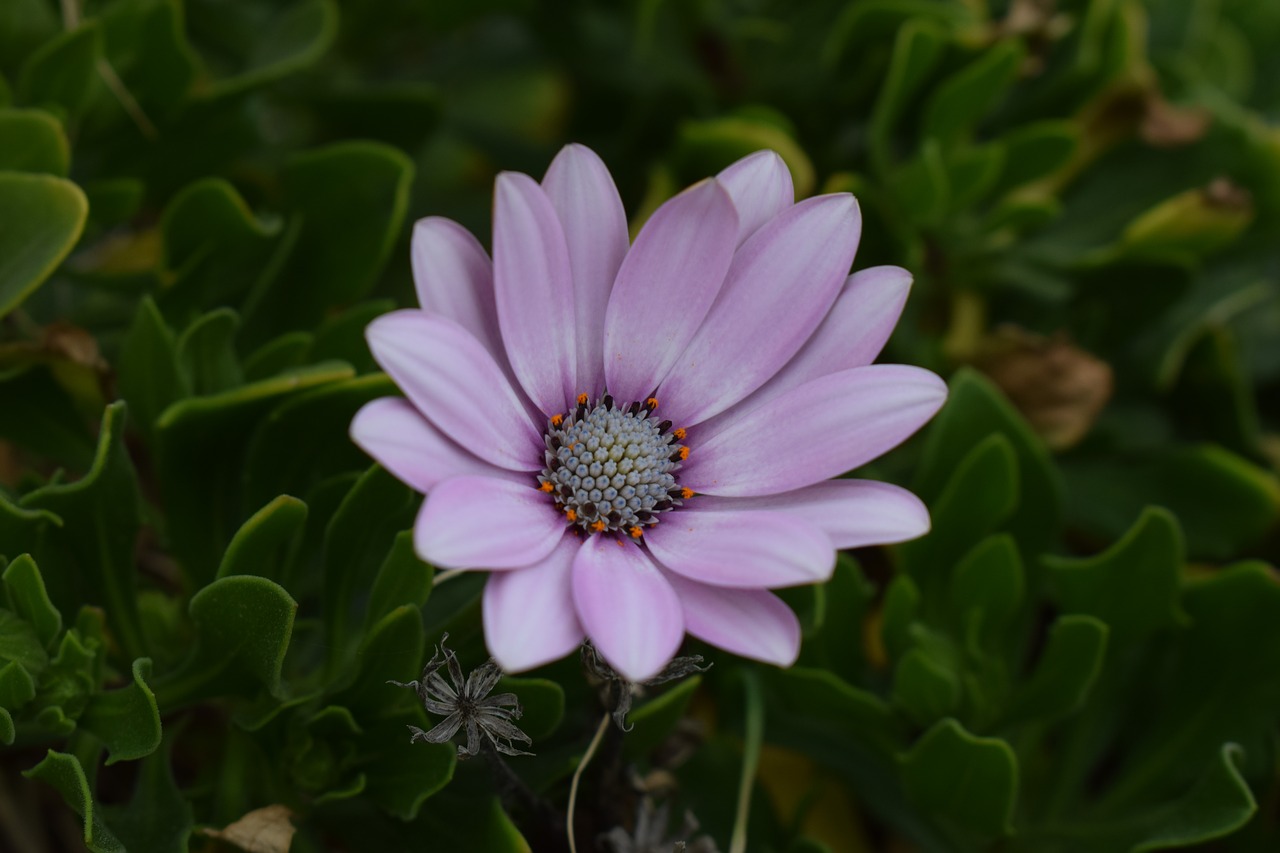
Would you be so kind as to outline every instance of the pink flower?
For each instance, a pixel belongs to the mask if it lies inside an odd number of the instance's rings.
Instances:
[[[923,368],[871,364],[889,336],[906,300],[911,276],[899,267],[878,267],[848,275],[862,230],[858,204],[848,193],[794,201],[790,174],[773,151],[751,155],[664,203],[630,244],[624,209],[607,167],[590,149],[570,144],[554,159],[541,185],[524,174],[502,173],[495,184],[493,262],[476,239],[453,221],[428,217],[415,225],[411,258],[422,310],[401,310],[376,319],[366,331],[373,355],[408,397],[375,400],[360,411],[350,427],[355,442],[404,482],[427,495],[414,527],[417,553],[436,566],[490,571],[482,602],[490,653],[509,672],[528,669],[561,657],[589,638],[614,669],[635,682],[653,676],[674,656],[686,632],[738,655],[786,666],[796,659],[801,633],[793,612],[768,589],[825,581],[833,571],[836,549],[907,540],[928,531],[928,513],[917,497],[891,484],[835,478],[898,445],[932,416],[946,397],[945,383]]]

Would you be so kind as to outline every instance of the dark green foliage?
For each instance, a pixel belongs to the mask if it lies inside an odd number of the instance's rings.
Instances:
[[[415,304],[407,248],[415,217],[449,215],[487,241],[493,175],[505,168],[540,174],[562,143],[579,140],[601,153],[636,225],[681,187],[765,146],[784,157],[800,195],[854,191],[865,222],[856,266],[902,264],[915,275],[911,300],[882,360],[924,365],[948,377],[951,398],[932,425],[866,473],[912,487],[931,508],[933,532],[914,542],[844,554],[828,584],[785,592],[805,638],[797,666],[780,671],[699,646],[711,670],[635,697],[627,735],[610,730],[581,780],[578,849],[634,818],[639,790],[669,792],[675,821],[689,807],[722,851],[741,825],[752,853],[897,849],[1045,853],[1280,849],[1277,725],[1280,702],[1280,6],[1272,0],[1060,0],[1056,3],[923,0],[560,3],[289,0],[0,0],[0,798],[0,848],[70,819],[88,850],[175,853],[213,849],[206,834],[271,804],[287,807],[298,830],[291,850],[561,851],[569,783],[603,712],[575,657],[499,683],[519,698],[535,756],[511,759],[519,784],[446,744],[409,744],[409,730],[437,724],[406,689],[445,630],[468,670],[484,660],[479,578],[441,573],[414,554],[411,526],[420,499],[352,445],[346,429],[361,404],[398,392],[373,362],[362,333],[375,316]]]

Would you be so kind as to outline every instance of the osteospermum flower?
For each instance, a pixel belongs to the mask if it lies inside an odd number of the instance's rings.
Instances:
[[[934,414],[946,395],[941,379],[917,367],[871,364],[894,327],[907,295],[911,276],[899,267],[877,267],[849,275],[861,229],[859,206],[850,194],[821,195],[795,204],[790,174],[776,153],[759,151],[671,199],[654,212],[631,244],[623,206],[606,166],[589,148],[570,144],[555,158],[541,184],[524,174],[502,173],[495,188],[492,262],[475,237],[450,220],[429,217],[416,224],[411,255],[421,310],[397,311],[374,320],[366,332],[374,357],[408,397],[375,400],[360,411],[350,429],[355,442],[398,477],[427,496],[413,531],[418,554],[439,567],[490,571],[482,600],[486,641],[496,661],[513,672],[560,658],[588,637],[611,666],[633,682],[653,677],[674,656],[686,633],[745,657],[789,666],[799,651],[798,619],[769,589],[819,582],[831,576],[836,549],[907,540],[928,530],[928,512],[910,492],[882,482],[835,478],[898,445]]]

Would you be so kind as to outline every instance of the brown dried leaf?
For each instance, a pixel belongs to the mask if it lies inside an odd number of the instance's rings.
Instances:
[[[999,328],[986,347],[988,352],[979,365],[1002,389],[1051,449],[1063,450],[1075,445],[1086,435],[1110,397],[1113,389],[1113,373],[1109,365],[1074,345],[1062,334],[1047,338],[1012,327]]]
[[[222,830],[204,829],[204,833],[210,837],[233,844],[247,853],[288,853],[296,829],[290,821],[291,812],[286,806],[274,804],[248,813]]]
[[[1212,122],[1212,116],[1206,108],[1195,106],[1176,106],[1170,103],[1157,91],[1148,96],[1146,111],[1139,128],[1140,135],[1145,142],[1154,147],[1170,148],[1191,144],[1204,136]]]

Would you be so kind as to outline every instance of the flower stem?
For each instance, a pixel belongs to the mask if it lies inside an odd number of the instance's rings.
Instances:
[[[749,817],[751,796],[758,767],[764,724],[764,707],[760,684],[756,673],[749,669],[742,670],[745,693],[745,723],[743,764],[737,803],[736,817],[730,842],[729,853],[745,853],[747,840],[747,826]]]
[[[467,570],[461,569],[454,569],[441,572],[434,575],[432,582],[433,587],[437,586],[463,574]]]
[[[574,819],[578,790],[582,774],[597,750],[611,721],[611,714],[606,712],[603,716],[591,741],[572,777],[567,814],[567,834],[570,853],[577,853],[574,829]]]

